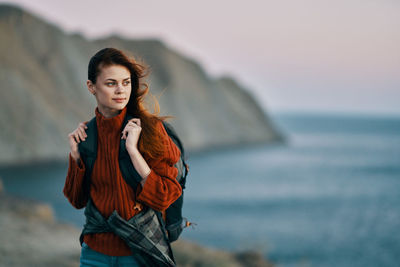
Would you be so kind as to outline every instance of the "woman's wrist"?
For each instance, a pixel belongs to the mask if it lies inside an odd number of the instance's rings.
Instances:
[[[140,153],[137,147],[133,147],[131,148],[127,146],[126,145],[126,149],[129,155],[131,155],[131,156],[136,154],[139,153]]]
[[[133,165],[137,171],[141,176],[143,179],[144,181],[150,173],[151,172],[151,168],[149,167],[147,163],[144,159],[140,152],[137,148],[132,148],[134,149],[127,149],[131,159]]]
[[[72,158],[78,163],[80,158],[80,154],[78,153],[70,152]]]

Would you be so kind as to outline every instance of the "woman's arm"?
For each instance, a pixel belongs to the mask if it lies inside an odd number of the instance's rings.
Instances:
[[[179,170],[173,165],[179,160],[180,152],[178,148],[168,135],[161,122],[159,122],[161,126],[159,126],[164,136],[164,143],[167,147],[164,156],[159,160],[150,165],[154,166],[151,169],[149,166],[138,150],[139,149],[133,149],[129,151],[132,162],[135,168],[143,178],[141,185],[137,188],[136,197],[138,201],[143,203],[158,211],[165,211],[182,193],[182,189],[179,183],[176,179]]]
[[[88,199],[83,190],[83,183],[85,172],[85,167],[83,162],[81,158],[75,160],[69,152],[69,164],[68,171],[63,191],[64,194],[69,201],[76,209],[80,209],[85,207]]]
[[[78,209],[85,207],[88,199],[85,195],[83,191],[83,183],[85,171],[85,167],[80,155],[78,147],[78,143],[85,140],[87,136],[85,129],[87,129],[86,122],[82,122],[84,123],[79,123],[78,127],[72,132],[68,135],[69,143],[71,151],[69,154],[69,164],[68,171],[64,187],[63,192],[73,206]]]

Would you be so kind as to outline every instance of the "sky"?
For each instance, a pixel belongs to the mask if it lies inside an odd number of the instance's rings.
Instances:
[[[143,1],[129,0],[98,1],[24,0],[13,0],[17,4],[68,32],[80,32],[91,40],[115,33],[131,39],[158,38],[172,48],[200,63],[209,75],[216,77],[224,75],[230,75],[254,95],[267,112],[318,112],[400,116],[400,0],[258,0],[235,1],[223,0],[205,0],[199,1],[177,0],[160,1],[150,0]]]

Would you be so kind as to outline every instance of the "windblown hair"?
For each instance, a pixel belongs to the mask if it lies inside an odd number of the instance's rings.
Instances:
[[[157,129],[157,125],[158,121],[163,121],[174,116],[158,116],[160,109],[158,102],[154,97],[155,113],[151,113],[147,111],[143,104],[144,98],[149,91],[149,85],[143,80],[149,73],[149,68],[142,62],[138,62],[133,56],[129,56],[122,51],[114,48],[104,48],[96,53],[90,60],[88,67],[88,79],[95,85],[98,76],[101,72],[101,68],[112,65],[121,65],[125,67],[130,71],[131,79],[131,94],[127,106],[127,113],[136,118],[140,118],[142,131],[138,143],[138,148],[141,153],[146,155],[151,158],[156,159],[160,157],[164,154],[164,146],[162,134]]]

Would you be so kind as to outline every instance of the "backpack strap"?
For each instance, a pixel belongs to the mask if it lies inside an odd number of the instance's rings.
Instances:
[[[78,143],[78,149],[80,153],[83,162],[85,166],[85,174],[83,184],[83,188],[85,195],[90,196],[90,185],[91,181],[90,181],[93,168],[97,155],[97,134],[98,136],[96,121],[96,117],[94,117],[86,124],[87,128],[85,131],[87,136],[83,142]]]
[[[141,175],[137,172],[133,165],[129,154],[126,148],[126,142],[125,138],[120,140],[119,155],[119,164],[120,170],[124,179],[128,185],[130,185],[135,191],[136,192],[137,187],[142,180],[142,179]],[[124,128],[125,126],[129,120],[133,118],[130,114],[127,113],[124,119],[123,126]]]

